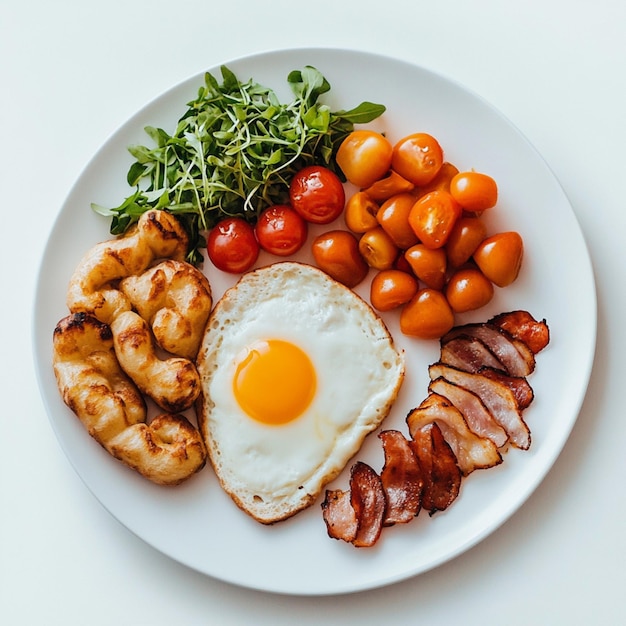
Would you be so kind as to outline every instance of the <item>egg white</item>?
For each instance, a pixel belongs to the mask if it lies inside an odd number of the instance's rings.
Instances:
[[[280,263],[273,266],[272,280],[258,282],[257,277],[245,278],[216,306],[198,363],[204,384],[205,406],[203,427],[214,466],[222,483],[240,505],[245,501],[267,503],[268,511],[273,511],[277,504],[316,496],[325,482],[337,475],[360,446],[366,434],[377,427],[388,411],[390,395],[395,397],[403,375],[403,361],[393,347],[382,323],[362,300],[315,269],[295,263]],[[315,394],[309,406],[299,417],[284,425],[267,425],[250,418],[240,406],[233,392],[233,381],[240,353],[260,339],[280,339],[293,343],[306,353],[314,366],[317,380]],[[252,291],[246,287],[246,281],[256,286]]]

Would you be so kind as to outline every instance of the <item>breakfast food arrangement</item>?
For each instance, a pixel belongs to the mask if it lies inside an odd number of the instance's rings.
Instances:
[[[385,114],[385,106],[365,101],[349,111],[333,111],[319,99],[331,86],[316,69],[309,66],[288,74],[295,100],[284,106],[272,91],[251,81],[243,83],[227,68],[222,68],[222,83],[209,74],[172,135],[151,127],[147,130],[156,147],[133,146],[128,182],[137,189],[117,208],[92,207],[111,219],[111,238],[87,250],[68,280],[67,313],[53,331],[53,368],[61,396],[89,433],[110,455],[154,483],[172,487],[210,470],[238,508],[262,525],[275,525],[318,503],[327,535],[356,547],[372,547],[381,539],[382,529],[446,510],[461,494],[463,481],[475,471],[501,465],[510,449],[527,450],[531,445],[531,428],[522,416],[535,397],[528,378],[535,370],[535,356],[549,344],[549,326],[520,306],[477,322],[461,322],[463,314],[480,310],[519,277],[524,253],[523,235],[510,229],[491,231],[486,215],[498,209],[498,185],[490,175],[452,165],[435,137],[421,130],[394,138],[367,126]],[[424,364],[428,390],[405,389],[406,363],[385,319],[396,318],[400,332],[411,341],[438,343],[439,360]],[[384,427],[401,389],[413,402],[403,430]],[[358,457],[368,436],[379,439],[385,463],[379,471]],[[233,276],[232,286],[214,300],[211,283],[215,271]],[[349,470],[343,486],[328,485]]]

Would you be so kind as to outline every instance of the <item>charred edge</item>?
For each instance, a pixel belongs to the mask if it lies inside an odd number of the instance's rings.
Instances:
[[[101,340],[107,341],[112,339],[112,332],[109,326],[87,313],[83,312],[78,312],[70,315],[58,322],[54,330],[54,334],[58,335],[75,330],[85,332],[90,327],[95,329],[98,333]]]
[[[157,229],[165,240],[175,240],[180,239],[180,234],[175,229],[166,227],[163,223],[159,214],[155,211],[148,214],[148,220],[153,227]],[[161,209],[158,211],[162,211],[173,219],[176,219],[172,214],[167,211]]]

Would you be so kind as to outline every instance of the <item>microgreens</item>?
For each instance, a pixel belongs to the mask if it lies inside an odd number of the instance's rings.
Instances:
[[[287,202],[290,179],[299,169],[312,164],[325,165],[341,176],[334,159],[338,146],[357,124],[368,123],[386,111],[383,105],[364,102],[351,110],[334,112],[318,99],[332,87],[319,71],[310,66],[290,72],[287,79],[295,97],[289,104],[282,104],[272,90],[251,80],[242,83],[228,67],[221,66],[222,84],[208,71],[196,99],[191,102],[172,135],[160,128],[146,127],[145,131],[153,143],[153,147],[138,145],[127,148],[135,160],[128,171],[127,183],[136,190],[117,207],[107,208],[94,203],[93,210],[112,219],[110,234],[122,234],[150,208],[166,209],[179,217],[190,237],[188,261],[196,265],[202,262],[201,250],[206,244],[203,233],[225,216],[238,216],[253,224],[262,210],[268,206]]]

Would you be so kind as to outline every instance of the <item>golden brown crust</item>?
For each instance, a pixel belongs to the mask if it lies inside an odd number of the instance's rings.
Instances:
[[[146,321],[133,311],[126,311],[117,316],[112,322],[111,327],[116,355],[122,368],[142,392],[149,396],[163,409],[170,412],[180,412],[192,407],[200,391],[200,380],[195,366],[190,360],[178,357],[173,357],[162,360],[157,357],[150,330]]]
[[[188,263],[169,259],[149,269],[138,276],[130,276],[120,281],[119,289],[127,297],[135,311],[150,324],[156,341],[160,347],[171,354],[193,360],[197,354],[212,305],[211,290],[208,280],[200,271]]]
[[[142,397],[133,383],[120,368],[115,356],[110,328],[87,314],[74,314],[62,319],[56,326],[53,338],[53,367],[61,394],[66,404],[76,413],[92,436],[102,444],[129,426],[144,421],[146,417],[146,407]]]
[[[109,442],[108,448],[113,456],[155,483],[166,485],[175,485],[179,484],[204,467],[206,459],[205,447],[198,431],[185,417],[180,415],[162,414],[152,419],[149,424],[141,423],[126,429]]]
[[[59,389],[65,402],[83,423],[89,434],[114,456],[157,484],[178,484],[204,467],[206,455],[200,434],[184,417],[171,415],[158,417],[146,424],[146,407],[142,396],[118,364],[109,327],[93,317],[79,312],[63,318],[56,326],[53,337],[53,366]]]
[[[163,210],[150,210],[143,214],[136,225],[123,236],[97,244],[87,252],[75,270],[68,284],[67,305],[71,313],[86,312],[106,323],[110,323],[120,312],[128,310],[132,307],[126,296],[117,289],[116,281],[125,277],[139,274],[145,270],[156,260],[162,258],[173,258],[184,261],[188,244],[188,238],[183,228],[175,217]]]
[[[81,420],[91,435],[115,457],[157,484],[178,484],[205,466],[206,453],[201,435],[182,415],[161,415],[147,422],[143,392],[166,411],[176,413],[192,406],[200,390],[198,374],[193,362],[212,303],[210,286],[203,274],[184,261],[188,245],[187,234],[178,220],[165,210],[148,210],[125,235],[96,245],[83,257],[73,274],[68,287],[67,304],[72,314],[61,320],[54,331],[53,366],[63,400]],[[163,349],[179,355],[168,359],[158,359],[149,321]],[[138,277],[159,259],[167,260]],[[131,309],[140,310],[146,320]]]

